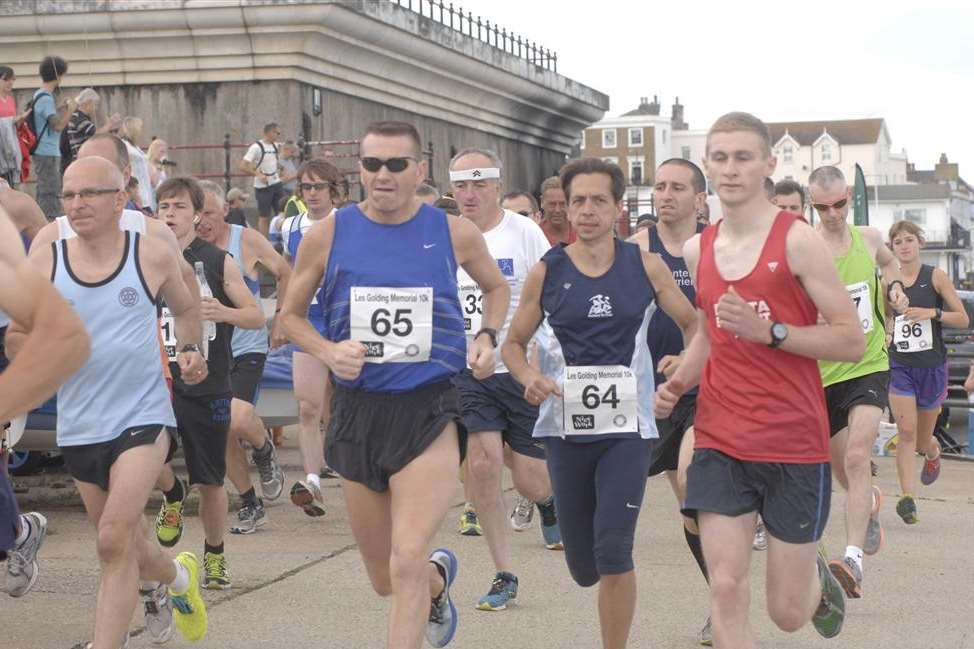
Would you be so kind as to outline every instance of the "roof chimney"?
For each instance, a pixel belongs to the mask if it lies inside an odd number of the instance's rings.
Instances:
[[[934,174],[936,179],[939,181],[957,181],[959,178],[959,167],[958,163],[950,163],[945,153],[942,153],[937,164],[935,166]]]
[[[684,108],[680,103],[677,96],[672,107],[671,122],[671,126],[673,130],[688,130],[688,125],[684,120]]]
[[[652,103],[648,106],[649,110],[649,114],[654,115],[660,115],[660,106],[658,100],[658,96],[654,95]]]

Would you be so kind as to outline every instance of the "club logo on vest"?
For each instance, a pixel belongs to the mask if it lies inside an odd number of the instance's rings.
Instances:
[[[612,317],[613,313],[610,297],[601,294],[597,294],[589,298],[591,305],[588,314],[588,318],[599,318]]]
[[[128,308],[135,306],[139,301],[139,295],[137,290],[131,287],[126,287],[121,289],[118,295],[118,299],[121,306]]]
[[[773,261],[775,262],[768,262],[767,266],[772,273],[774,273],[779,265],[777,261]]]

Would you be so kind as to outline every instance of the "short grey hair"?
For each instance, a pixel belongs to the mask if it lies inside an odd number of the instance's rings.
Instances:
[[[200,180],[198,183],[203,192],[213,194],[220,202],[221,206],[226,205],[226,195],[224,189],[217,183],[211,180]]]
[[[87,87],[80,91],[78,95],[76,100],[78,104],[86,103],[86,102],[94,100],[96,101],[100,99],[99,94],[93,88]]]
[[[827,187],[840,182],[844,184],[846,183],[844,175],[840,169],[831,165],[824,165],[814,170],[809,177],[809,185],[816,185],[822,187]]]
[[[449,165],[449,169],[452,170],[459,159],[468,155],[478,154],[489,159],[492,165],[498,169],[503,177],[503,166],[499,155],[492,149],[471,147],[463,149],[452,158]]]

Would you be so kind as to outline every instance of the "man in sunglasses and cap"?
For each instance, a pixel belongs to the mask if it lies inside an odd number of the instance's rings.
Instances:
[[[909,305],[896,259],[886,246],[879,230],[873,227],[852,225],[847,222],[851,193],[840,170],[833,166],[823,166],[813,171],[809,179],[810,200],[819,217],[816,228],[831,250],[838,273],[856,307],[866,340],[866,353],[858,363],[819,361],[831,433],[830,451],[833,474],[846,491],[846,529],[847,545],[843,559],[831,561],[829,567],[850,598],[862,597],[862,563],[864,554],[872,555],[878,552],[883,542],[883,531],[879,521],[882,492],[872,484],[870,465],[871,451],[888,397],[889,361],[885,343],[884,316],[887,304],[896,312],[903,312]]]
[[[428,550],[453,499],[457,471],[463,455],[459,398],[451,380],[468,365],[478,380],[493,374],[498,331],[504,323],[511,291],[476,225],[423,203],[414,193],[427,174],[418,132],[410,123],[380,122],[368,126],[360,145],[360,172],[367,199],[343,208],[311,227],[305,236],[280,319],[288,338],[329,366],[335,379],[333,409],[326,439],[325,460],[341,475],[351,525],[373,588],[380,595],[392,597],[387,647],[418,649],[425,629],[428,643],[441,648],[453,639],[458,616],[448,593],[458,569],[456,557],[447,549]],[[483,292],[483,320],[467,351],[456,273],[461,266]],[[324,329],[320,335],[306,318],[308,305],[322,287]]]

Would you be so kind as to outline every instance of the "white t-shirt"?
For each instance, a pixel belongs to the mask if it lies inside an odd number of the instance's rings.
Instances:
[[[270,177],[265,181],[255,175],[253,186],[256,188],[264,188],[279,183],[280,179],[279,175],[280,167],[278,156],[278,148],[276,144],[259,140],[251,145],[244,157],[244,159],[257,166],[257,171]],[[260,157],[263,150],[263,158]]]
[[[483,234],[491,256],[496,259],[499,267],[510,287],[511,296],[510,305],[503,327],[498,333],[498,347],[495,352],[496,362],[495,374],[508,372],[500,357],[500,346],[505,338],[518,305],[523,284],[529,271],[551,247],[541,228],[530,219],[510,210],[504,210],[504,216],[498,225]],[[476,320],[480,313],[471,313],[476,309],[482,313],[482,303],[478,298],[479,289],[462,267],[457,272],[458,287],[461,293],[461,309],[466,320],[473,315]],[[475,326],[473,331],[468,331],[467,344],[472,344],[472,337],[480,327]],[[542,332],[547,325],[543,324],[538,332]]]
[[[141,202],[143,207],[148,207],[154,212],[156,211],[155,188],[152,183],[149,168],[149,161],[147,156],[142,150],[126,141],[126,147],[128,151],[130,161],[131,173],[138,181]]]
[[[134,231],[144,236],[147,228],[147,217],[143,212],[136,210],[123,209],[122,215],[119,222],[119,229],[122,231]],[[71,226],[67,216],[60,216],[56,218],[59,240],[75,238],[77,235]]]

